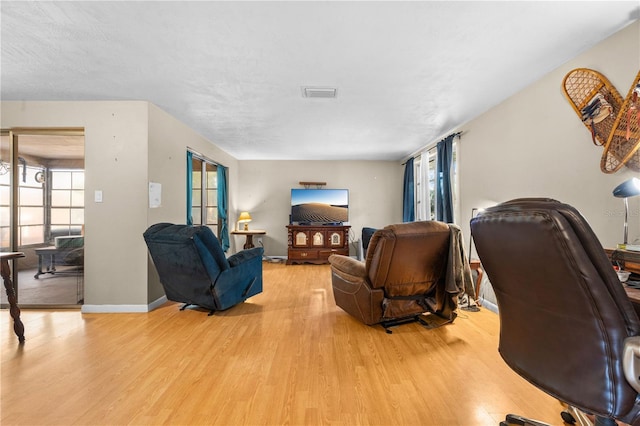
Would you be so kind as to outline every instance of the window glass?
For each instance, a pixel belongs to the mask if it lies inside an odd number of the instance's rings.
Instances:
[[[57,225],[66,224],[66,225],[70,224],[70,217],[71,219],[70,209],[52,208],[51,211],[51,221],[52,225]]]
[[[0,209],[0,226],[4,227],[5,226],[9,226],[10,222],[10,207],[8,206],[1,206]]]
[[[26,173],[23,172],[23,167],[24,166],[20,165],[19,176],[19,187],[33,187],[42,188],[43,184],[36,181],[36,174],[42,172],[42,168],[38,167],[26,166]]]
[[[71,206],[71,191],[51,191],[51,205],[54,207],[67,207]]]
[[[213,207],[217,206],[217,190],[213,189],[215,190],[207,190],[207,198],[206,202],[208,207]]]
[[[70,223],[76,225],[80,224],[80,225],[84,223],[84,209],[71,209],[70,212]]]
[[[71,235],[70,231],[70,227],[67,225],[52,225],[51,227],[51,231],[52,235],[57,236]]]
[[[84,223],[84,170],[51,170],[52,181],[52,185],[55,189],[51,190],[51,236],[79,234]]]
[[[201,213],[201,208],[197,207],[192,208],[193,225],[200,225],[202,224]]]
[[[11,187],[0,184],[0,195],[0,205],[7,206],[10,204],[10,188]]]
[[[216,206],[212,208],[210,207],[206,209],[207,215],[207,219],[206,224],[209,225],[216,224],[218,216],[217,210]]]
[[[84,189],[84,172],[74,172],[72,175],[72,189],[79,190]]]
[[[19,187],[19,195],[20,205],[39,206],[43,206],[43,192],[42,188]]]
[[[192,205],[194,208],[199,207],[202,205],[202,191],[200,190],[193,190],[192,195]]]
[[[51,202],[53,207],[69,207],[71,204],[71,192],[67,190],[53,190],[51,193]]]
[[[217,188],[217,175],[218,165],[201,157],[197,158],[193,156],[192,163],[193,168],[192,172],[191,213],[192,223],[195,225],[207,225],[213,230],[215,235],[218,235]]]
[[[436,220],[436,214],[436,187],[437,147],[433,147],[427,151],[428,155],[428,160],[427,164],[421,164],[421,161],[414,161],[415,169],[415,176],[421,176],[425,171],[419,169],[426,167],[426,181],[428,188],[428,201],[426,200],[427,196],[427,188],[423,188],[422,185],[416,185],[416,191],[421,191],[416,196],[416,200],[422,202],[428,202],[430,206],[430,217],[426,220]],[[452,192],[454,205],[457,204],[458,183],[457,172],[457,143],[454,141],[452,145],[453,152],[452,159]],[[416,213],[416,218],[420,217],[417,210]],[[416,202],[416,210],[420,207]]]
[[[8,249],[10,246],[10,230],[8,226],[0,228],[0,242],[2,249]]]
[[[19,244],[22,246],[37,244],[41,243],[44,239],[44,225],[36,225],[34,226],[20,226],[20,239]]]
[[[42,207],[29,207],[19,206],[19,225],[22,226],[27,225],[44,224],[44,211]]]
[[[71,172],[65,171],[52,171],[52,189],[72,189],[72,176]]]
[[[207,164],[207,180],[206,185],[207,183],[207,188],[217,188],[217,171],[215,170],[215,166],[211,165],[212,164]]]
[[[82,190],[75,190],[71,191],[71,206],[76,207],[83,207],[84,205],[84,191]]]

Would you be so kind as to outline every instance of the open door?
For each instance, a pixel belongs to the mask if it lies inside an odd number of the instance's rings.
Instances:
[[[1,133],[0,156],[0,208],[1,212],[0,229],[2,251],[20,251],[25,253],[25,258],[19,259],[13,266],[15,284],[20,307],[79,307],[84,301],[84,134],[83,129],[13,129]],[[6,295],[2,294],[0,301],[4,307],[7,303]]]

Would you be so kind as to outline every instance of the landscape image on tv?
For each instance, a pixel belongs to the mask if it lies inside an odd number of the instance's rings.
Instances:
[[[344,189],[292,189],[291,194],[291,222],[296,223],[342,223],[348,221],[348,190]]]

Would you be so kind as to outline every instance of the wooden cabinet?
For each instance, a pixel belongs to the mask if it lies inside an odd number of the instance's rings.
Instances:
[[[308,263],[323,264],[328,263],[328,257],[333,254],[349,255],[349,232],[350,226],[316,226],[288,225],[288,255],[287,264],[300,263]]]

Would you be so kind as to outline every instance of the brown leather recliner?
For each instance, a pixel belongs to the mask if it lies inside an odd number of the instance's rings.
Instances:
[[[332,272],[332,284],[335,301],[338,306],[362,322],[369,325],[381,323],[386,327],[411,320],[421,320],[419,315],[426,312],[434,313],[449,322],[455,320],[458,295],[466,288],[472,288],[470,271],[464,251],[459,227],[435,221],[426,221],[391,225],[376,231],[370,240],[365,262],[341,255],[329,256]]]
[[[483,267],[495,291],[500,318],[499,352],[507,364],[516,372],[538,388],[573,407],[598,416],[600,424],[616,419],[634,425],[640,425],[640,336],[640,321],[599,241],[586,221],[574,207],[549,199],[518,199],[487,209],[471,221],[471,232]],[[517,416],[507,416],[506,423],[521,423]]]

